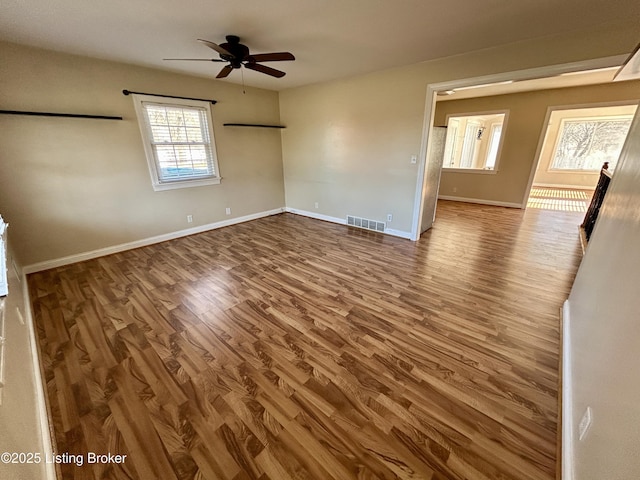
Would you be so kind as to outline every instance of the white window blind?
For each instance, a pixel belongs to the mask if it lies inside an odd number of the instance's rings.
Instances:
[[[172,181],[195,177],[209,177],[215,175],[215,170],[213,165],[207,119],[204,110],[200,108],[194,108],[174,107],[143,102],[147,124],[151,134],[151,143],[153,147],[159,175],[161,181]]]

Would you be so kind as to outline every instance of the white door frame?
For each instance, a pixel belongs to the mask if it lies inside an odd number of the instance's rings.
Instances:
[[[517,81],[556,76],[565,73],[619,66],[627,59],[627,54],[575,62],[501,73],[435,83],[427,84],[421,143],[414,201],[411,234],[411,240],[415,241],[419,240],[422,215],[423,199],[423,190],[426,160],[430,149],[429,135],[434,120],[436,97],[437,92],[472,86],[489,84],[508,81]]]

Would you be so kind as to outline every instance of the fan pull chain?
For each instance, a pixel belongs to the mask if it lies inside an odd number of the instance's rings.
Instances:
[[[242,84],[242,88],[243,94],[246,94],[244,80],[244,69],[242,68],[240,68],[241,72]]]

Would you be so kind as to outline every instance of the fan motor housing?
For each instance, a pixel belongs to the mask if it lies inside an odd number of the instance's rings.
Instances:
[[[220,45],[221,47],[229,52],[231,56],[224,54],[220,54],[221,58],[229,62],[233,68],[241,68],[242,64],[241,62],[245,60],[249,55],[249,48],[244,45],[239,43],[239,37],[232,35],[227,35],[226,38],[227,42]]]

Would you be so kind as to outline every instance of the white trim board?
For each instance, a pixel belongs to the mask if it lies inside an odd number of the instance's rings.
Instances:
[[[571,360],[570,323],[570,304],[568,299],[563,303],[562,314],[562,370],[562,438],[561,451],[562,473],[561,480],[573,480],[574,476],[573,465],[573,412],[572,389]]]
[[[29,265],[23,267],[23,273],[27,274],[67,265],[100,257],[132,249],[146,246],[207,231],[224,227],[278,214],[283,213],[284,207],[271,210],[234,218],[187,229],[147,238],[81,253]]]
[[[428,84],[426,90],[426,94],[422,134],[414,199],[411,235],[411,240],[418,240],[420,236],[420,230],[422,215],[422,202],[426,160],[430,143],[429,135],[432,127],[435,113],[436,95],[438,91],[452,90],[456,88],[495,83],[512,80],[516,81],[555,76],[560,74],[622,65],[626,58],[625,54],[607,57],[547,66],[475,77]],[[533,178],[532,173],[523,203],[525,205]]]
[[[346,225],[346,219],[343,219],[322,214],[319,213],[302,210],[296,208],[286,207],[285,212],[299,215],[315,219],[329,222],[344,225]]]
[[[21,285],[23,300],[23,307],[25,311],[24,319],[28,330],[29,342],[36,395],[36,402],[38,421],[42,438],[43,454],[50,458],[54,451],[52,439],[54,434],[51,426],[49,422],[49,414],[48,401],[44,391],[44,384],[39,357],[40,357],[36,336],[27,281],[25,272],[17,278]],[[45,469],[46,480],[55,480],[57,476],[55,464],[47,462]]]
[[[285,209],[286,212],[303,216],[319,220],[325,221],[342,225],[347,225],[346,218],[344,219],[336,217],[328,216],[323,214],[287,207]],[[384,232],[376,232],[407,239],[411,239],[411,233],[399,230],[392,229],[386,228]],[[358,228],[357,226],[352,228]],[[364,229],[368,231],[370,230]]]
[[[493,206],[497,206],[522,209],[524,205],[510,202],[495,201],[483,199],[461,197],[441,195],[439,194],[438,199],[445,200],[462,202],[469,203],[489,205]]]

